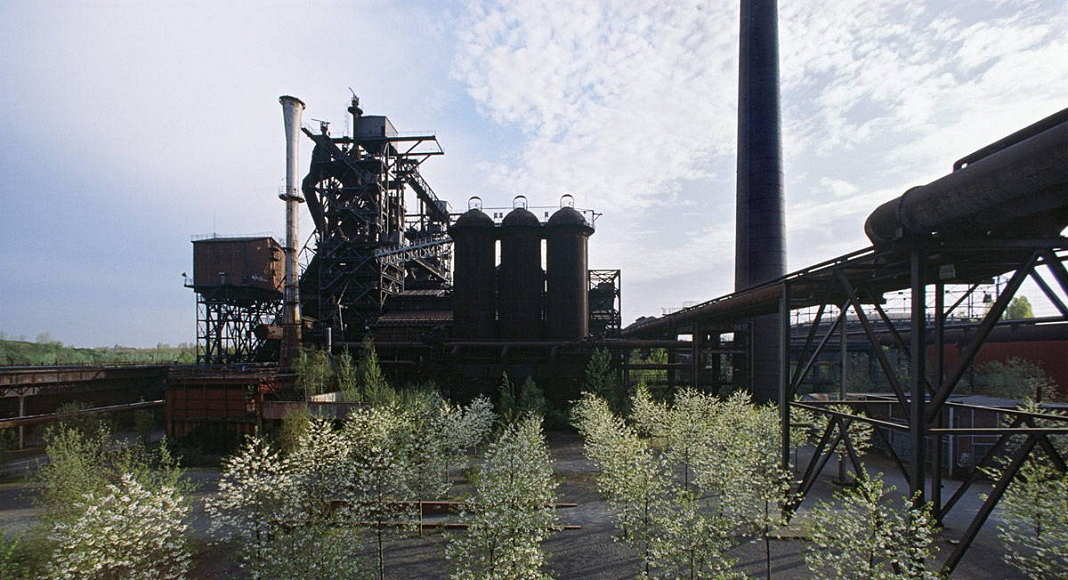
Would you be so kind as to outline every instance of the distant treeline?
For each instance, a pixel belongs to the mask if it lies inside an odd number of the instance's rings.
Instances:
[[[0,340],[0,366],[36,365],[91,364],[120,363],[172,363],[191,364],[195,362],[195,348],[190,342],[177,345],[159,344],[154,348],[136,348],[123,346],[83,348],[65,346],[59,341],[32,342],[13,340]]]

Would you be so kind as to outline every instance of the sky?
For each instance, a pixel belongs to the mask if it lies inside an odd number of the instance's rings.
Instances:
[[[622,268],[624,322],[728,293],[733,283],[738,2],[622,0],[467,2],[59,2],[10,0],[0,4],[0,271],[0,333],[31,338],[42,332],[71,345],[151,345],[194,340],[194,299],[180,275],[192,269],[191,235],[283,233],[283,203],[276,198],[285,174],[279,94],[293,94],[309,105],[304,118],[332,120],[335,134],[344,130],[349,87],[359,95],[365,114],[387,114],[400,131],[434,131],[447,155],[427,161],[422,174],[459,211],[476,194],[489,206],[510,206],[513,195],[525,194],[532,205],[555,206],[564,192],[574,195],[578,206],[603,212],[589,246],[591,268]],[[1068,10],[1062,0],[903,1],[899,0],[779,0],[788,265],[791,270],[867,246],[862,222],[877,205],[949,172],[954,160],[1068,105]],[[1024,288],[1040,315],[1053,309],[1030,284]]]

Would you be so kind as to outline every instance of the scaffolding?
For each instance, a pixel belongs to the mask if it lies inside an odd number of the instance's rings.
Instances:
[[[196,353],[197,365],[221,365],[252,362],[270,355],[263,351],[267,336],[261,331],[281,316],[281,302],[278,296],[264,296],[257,293],[243,294],[231,288],[200,289],[196,294],[197,313],[196,330]]]
[[[597,337],[618,337],[622,325],[621,306],[621,269],[612,270],[588,270],[589,312],[589,327],[591,335]]]

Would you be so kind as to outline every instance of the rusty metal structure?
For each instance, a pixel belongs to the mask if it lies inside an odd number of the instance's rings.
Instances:
[[[219,365],[246,362],[272,356],[276,349],[270,347],[268,328],[280,317],[285,275],[282,246],[270,236],[218,237],[214,235],[193,238],[194,258],[193,277],[184,284],[195,291],[197,306],[196,337],[198,364]]]
[[[621,269],[599,270],[595,269],[588,272],[589,319],[590,335],[597,337],[618,337],[622,327],[621,304]]]
[[[88,414],[135,410],[160,406],[169,367],[162,365],[69,365],[65,366],[0,366],[0,428],[17,428],[18,448],[22,449],[40,438],[41,432],[35,426],[57,420],[56,410],[66,403],[77,402],[92,406],[81,411]]]
[[[447,233],[450,217],[448,204],[439,198],[418,171],[427,159],[444,153],[433,134],[401,135],[386,116],[365,115],[355,94],[350,103],[352,135],[335,137],[330,134],[329,123],[321,123],[318,134],[304,128],[300,129],[314,143],[309,170],[302,182],[301,190],[314,224],[314,255],[301,277],[300,288],[305,324],[310,327],[311,343],[356,342],[368,334],[377,317],[385,310],[390,299],[408,290],[445,289],[451,284],[451,262],[452,242]]]
[[[944,574],[952,573],[1025,461],[1034,453],[1042,453],[1062,472],[1068,468],[1050,438],[1068,436],[1068,418],[1056,414],[991,408],[952,397],[1025,279],[1032,278],[1060,312],[1054,321],[1068,321],[1068,308],[1043,276],[1042,267],[1068,295],[1068,239],[1060,234],[1068,224],[1068,108],[957,160],[947,176],[911,190],[875,209],[864,225],[872,246],[779,277],[771,270],[781,266],[781,166],[778,136],[776,0],[743,0],[741,14],[737,292],[660,317],[641,320],[622,331],[623,338],[672,341],[685,334],[691,338],[689,383],[708,386],[706,369],[720,364],[720,339],[730,333],[737,348],[732,375],[759,398],[768,399],[768,378],[776,376],[781,432],[782,467],[791,468],[792,409],[803,409],[829,418],[795,489],[800,505],[835,452],[841,447],[858,473],[860,462],[846,435],[857,421],[871,424],[909,483],[909,493],[920,503],[928,501],[940,522],[989,467],[1002,457],[1006,465],[943,566]],[[847,397],[844,391],[849,346],[848,323],[852,311],[891,390],[887,395]],[[946,364],[946,320],[979,286],[998,276],[1009,276],[1006,286],[970,333],[953,366]],[[951,497],[942,498],[946,442],[977,434],[996,438]],[[838,335],[842,390],[819,401],[797,401],[798,388]],[[894,324],[883,307],[887,292],[909,291],[909,315],[906,325]],[[965,426],[952,420],[953,412],[970,411],[1012,416],[1007,425]],[[817,309],[798,348],[791,316],[796,309]],[[894,365],[883,346],[888,340],[907,358],[907,366]],[[961,296],[947,305],[947,285],[965,288]],[[754,237],[766,237],[767,255],[751,247]],[[907,438],[903,447],[888,443],[895,435]],[[776,320],[777,332],[767,332],[764,323]]]
[[[946,573],[954,569],[1029,454],[1044,453],[1063,471],[1065,462],[1050,442],[1050,437],[1068,435],[1068,419],[1053,414],[1000,410],[1015,417],[1010,426],[973,427],[945,426],[947,409],[990,409],[949,400],[1025,279],[1036,279],[1060,312],[1056,320],[1068,320],[1068,309],[1043,276],[1048,275],[1068,294],[1068,239],[1060,234],[1068,223],[1068,110],[1064,110],[956,162],[952,172],[930,184],[912,189],[875,210],[864,226],[874,245],[657,319],[648,319],[624,329],[623,337],[671,339],[681,334],[692,334],[695,369],[703,366],[700,336],[732,332],[737,322],[764,316],[778,316],[778,360],[783,466],[789,466],[793,407],[831,417],[796,488],[802,500],[838,446],[844,446],[854,465],[858,461],[844,437],[853,422],[868,422],[883,436],[888,431],[909,436],[908,454],[901,456],[889,448],[920,501],[930,500],[940,521],[997,457],[1008,457],[1008,465],[945,564]],[[859,399],[839,398],[817,402],[797,402],[794,396],[816,361],[843,329],[849,311],[854,312],[891,388],[891,395]],[[945,321],[973,290],[995,276],[1008,276],[1008,282],[974,330],[955,367],[945,365]],[[942,497],[943,452],[945,439],[976,434],[997,436],[997,441],[973,469],[963,485],[948,499]],[[885,294],[905,289],[910,293],[910,316],[905,332],[891,322],[883,306]],[[791,357],[793,310],[818,307],[797,359]],[[909,372],[904,372],[888,358],[876,329],[876,322],[907,357]],[[947,306],[945,298],[947,285],[964,286],[963,296]],[[820,323],[831,311],[837,313],[827,326]],[[928,365],[928,349],[933,347],[934,365]],[[829,408],[844,405],[849,413]]]

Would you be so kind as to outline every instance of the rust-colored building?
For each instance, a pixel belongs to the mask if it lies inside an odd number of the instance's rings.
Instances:
[[[280,293],[284,283],[284,254],[282,246],[270,236],[251,237],[217,237],[194,240],[194,263],[193,288],[198,292],[219,288],[228,287],[262,291],[266,294]]]

